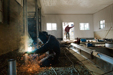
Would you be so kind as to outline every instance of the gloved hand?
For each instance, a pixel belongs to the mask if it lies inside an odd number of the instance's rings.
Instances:
[[[34,54],[34,52],[27,52],[29,51],[25,52],[25,54]]]

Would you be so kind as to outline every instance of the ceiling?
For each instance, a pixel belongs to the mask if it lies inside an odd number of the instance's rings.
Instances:
[[[40,0],[43,12],[45,13],[43,14],[92,14],[99,11],[100,10],[108,6],[113,3],[113,0]]]
[[[93,14],[106,7],[112,4],[113,4],[113,0],[36,0],[39,2],[37,3],[42,9],[42,15],[49,14]],[[28,10],[29,14],[28,12],[28,16],[32,16],[31,17],[35,16],[35,0],[27,0]],[[18,1],[21,5],[23,4],[23,0],[19,1],[21,0],[15,0]]]

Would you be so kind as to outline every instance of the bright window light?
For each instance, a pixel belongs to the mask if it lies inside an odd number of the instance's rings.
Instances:
[[[105,20],[101,20],[100,23],[100,29],[106,28],[105,27]]]
[[[57,26],[56,23],[52,23],[51,27],[52,29],[53,30],[57,30]]]
[[[47,23],[47,30],[51,30],[51,23]]]
[[[57,24],[55,23],[47,23],[46,26],[47,26],[47,30],[57,30]]]
[[[89,27],[89,23],[80,23],[80,30],[89,30],[90,28]]]

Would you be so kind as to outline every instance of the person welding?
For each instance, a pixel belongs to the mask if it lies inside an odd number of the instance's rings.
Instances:
[[[48,56],[44,57],[46,58],[41,61],[41,66],[50,66],[51,63],[51,65],[54,64],[56,62],[58,62],[58,60],[60,53],[60,45],[57,39],[52,35],[48,35],[48,33],[44,31],[40,32],[39,33],[39,38],[43,43],[43,45],[41,47],[30,52],[26,52],[26,53],[31,54],[35,53],[36,54],[40,54],[47,53],[46,56],[48,53]],[[35,45],[37,43],[34,41]],[[34,40],[36,40],[36,39],[37,38],[33,39]]]

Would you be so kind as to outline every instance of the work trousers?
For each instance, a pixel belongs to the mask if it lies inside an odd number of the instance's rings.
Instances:
[[[70,39],[70,35],[69,32],[66,32],[66,39]]]

